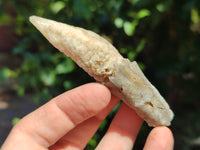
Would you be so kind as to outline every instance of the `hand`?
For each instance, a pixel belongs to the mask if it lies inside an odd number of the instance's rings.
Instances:
[[[103,85],[96,83],[91,83],[79,87],[69,91],[53,99],[43,106],[23,118],[12,130],[2,147],[1,150],[44,150],[48,149],[52,150],[65,149],[75,150],[84,149],[87,143],[94,134],[103,120],[117,103],[119,102],[119,99],[111,95],[110,91]],[[123,103],[111,124],[107,132],[100,142],[96,149],[105,150],[109,150],[113,149],[118,150],[131,150],[134,144],[137,135],[143,121],[137,115],[134,110],[124,104]],[[173,150],[173,136],[170,130],[165,127],[155,127],[150,133],[144,147],[145,150]]]

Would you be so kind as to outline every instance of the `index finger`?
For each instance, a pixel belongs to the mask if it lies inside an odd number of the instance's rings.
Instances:
[[[25,149],[27,144],[28,149],[37,147],[38,149],[47,148],[52,145],[64,135],[67,133],[78,124],[91,117],[95,115],[108,105],[109,101],[110,101],[111,97],[110,91],[104,86],[100,84],[96,83],[90,83],[92,84],[87,84],[67,92],[55,98],[46,104],[30,114],[23,118],[14,128],[11,132],[8,138],[2,148],[2,150],[6,147],[8,149],[13,149],[14,143],[22,143],[16,146],[21,146],[15,149]]]

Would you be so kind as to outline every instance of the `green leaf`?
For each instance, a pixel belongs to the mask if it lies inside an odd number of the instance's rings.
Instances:
[[[51,11],[55,14],[56,14],[64,8],[65,8],[65,3],[62,1],[58,1],[51,3],[50,6]]]
[[[136,18],[140,20],[141,19],[145,17],[150,16],[151,12],[149,10],[145,9],[142,9],[137,13]]]
[[[134,34],[136,26],[137,26],[139,22],[137,21],[139,20],[133,20],[135,21],[131,22],[126,21],[124,24],[124,32],[127,34],[125,35],[132,36]]]
[[[168,0],[164,1],[156,5],[156,9],[160,12],[161,12],[161,13],[166,11],[167,10],[168,10],[172,3],[172,0]]]
[[[59,74],[64,74],[71,73],[75,68],[75,64],[72,60],[71,58],[66,58],[66,60],[56,66],[56,73]]]
[[[92,147],[96,147],[97,145],[97,141],[96,140],[92,138],[92,140],[91,138],[88,144],[92,146]]]
[[[63,64],[59,64],[56,66],[56,70],[57,74],[63,74],[67,72],[66,65],[67,64],[61,63]]]
[[[124,21],[120,18],[116,18],[114,21],[115,26],[118,28],[122,28],[123,26]]]
[[[20,86],[17,90],[17,94],[20,96],[23,96],[25,92],[25,87],[24,86]]]
[[[15,116],[12,120],[12,124],[13,126],[17,124],[20,120],[20,118],[16,117]]]
[[[132,61],[134,60],[136,56],[136,52],[132,50],[132,52],[131,50],[128,54],[128,58],[131,62]]]
[[[140,0],[133,0],[130,2],[134,5],[137,4]]]
[[[0,25],[5,25],[10,24],[11,20],[11,16],[7,13],[4,13],[0,15]]]
[[[120,48],[119,50],[121,54],[127,54],[128,50],[127,48]]]
[[[107,124],[107,120],[105,119],[104,119],[101,124],[99,128],[99,130],[102,130],[102,132],[105,128]]]
[[[4,67],[0,72],[0,81],[4,81],[9,78],[15,75],[15,73],[10,69],[6,67]]]
[[[55,83],[55,79],[56,77],[55,72],[51,71],[41,71],[40,78],[43,83],[48,86],[53,85]]]
[[[164,4],[162,3],[156,5],[156,9],[160,12],[164,12],[166,9]]]
[[[128,54],[128,57],[130,61],[133,61],[137,56],[143,49],[145,45],[146,41],[145,39],[142,39],[138,45],[137,46],[135,50],[131,50]]]
[[[63,85],[66,90],[68,90],[72,88],[73,86],[73,85],[72,81],[67,80],[65,81],[64,81]]]
[[[133,32],[133,30],[134,30],[132,25],[131,22],[127,22],[127,20],[124,24],[124,33],[125,31],[126,35],[131,36]]]
[[[112,110],[109,114],[108,117],[110,117],[115,116],[115,115],[119,109],[122,103],[122,101],[120,101]]]
[[[145,45],[146,41],[145,39],[142,39],[138,45],[137,44],[136,53],[137,53],[141,52]]]
[[[200,18],[198,13],[198,9],[194,8],[192,9],[191,10],[191,21],[195,24],[199,23],[200,22]]]
[[[145,70],[146,67],[143,63],[139,62],[138,63],[138,64],[141,70]]]

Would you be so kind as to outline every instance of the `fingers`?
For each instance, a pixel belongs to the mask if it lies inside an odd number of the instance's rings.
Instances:
[[[90,83],[67,92],[55,98],[37,110],[27,116],[20,121],[12,131],[8,138],[3,147],[9,146],[10,150],[14,148],[9,144],[16,145],[13,143],[18,142],[22,143],[25,140],[24,146],[30,142],[34,145],[38,145],[42,148],[43,147],[48,147],[53,144],[59,139],[67,133],[78,124],[91,117],[95,115],[108,105],[110,101],[111,97],[110,91],[104,86],[100,84],[96,83]],[[33,148],[29,144],[29,149]],[[14,147],[17,149],[23,149],[18,147],[19,148]]]
[[[130,108],[126,105],[124,104],[123,103],[111,124],[107,132],[99,144],[96,149],[99,150],[103,149],[106,150],[114,149],[117,150],[126,150],[130,149],[131,150],[133,146],[139,130],[142,124],[143,120],[140,118],[138,116],[133,109]]]
[[[119,101],[119,98],[112,96],[112,98],[108,106],[95,116],[90,118],[87,120],[81,123],[73,129],[50,148],[51,150],[62,149],[68,150],[75,149],[79,149],[77,150],[83,149],[87,144],[89,140],[90,140],[97,130],[101,123],[109,113],[115,106]]]
[[[173,150],[173,148],[174,142],[172,133],[170,129],[166,127],[157,127],[153,129],[150,133],[145,144],[144,149],[145,150]]]

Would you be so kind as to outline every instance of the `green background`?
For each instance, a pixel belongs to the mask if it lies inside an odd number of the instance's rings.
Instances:
[[[18,0],[6,1],[0,1],[0,26],[8,26],[12,38],[6,39],[9,44],[8,48],[0,46],[0,51],[7,53],[13,58],[7,64],[0,68],[0,82],[4,82],[7,80],[14,80],[15,86],[12,87],[17,95],[22,97],[27,94],[31,93],[34,103],[40,104],[65,91],[83,84],[95,81],[90,77],[69,58],[57,51],[33,26],[29,21],[29,16],[35,15],[47,18],[81,27],[94,31],[110,41],[119,51],[125,57],[137,61],[147,77],[158,89],[168,102],[175,114],[175,117],[170,128],[173,131],[175,140],[175,149],[187,150],[192,149],[198,149],[200,144],[197,139],[200,137],[200,62],[200,0],[103,0],[99,1],[95,0],[65,0],[61,1],[53,0]],[[86,148],[87,150],[94,149],[100,139],[106,131],[115,113],[119,106],[117,106],[102,124],[99,130],[90,141]],[[144,123],[137,140],[134,149],[142,149],[146,136],[151,129]],[[14,125],[18,118],[14,118]],[[0,45],[5,44],[1,41]]]

